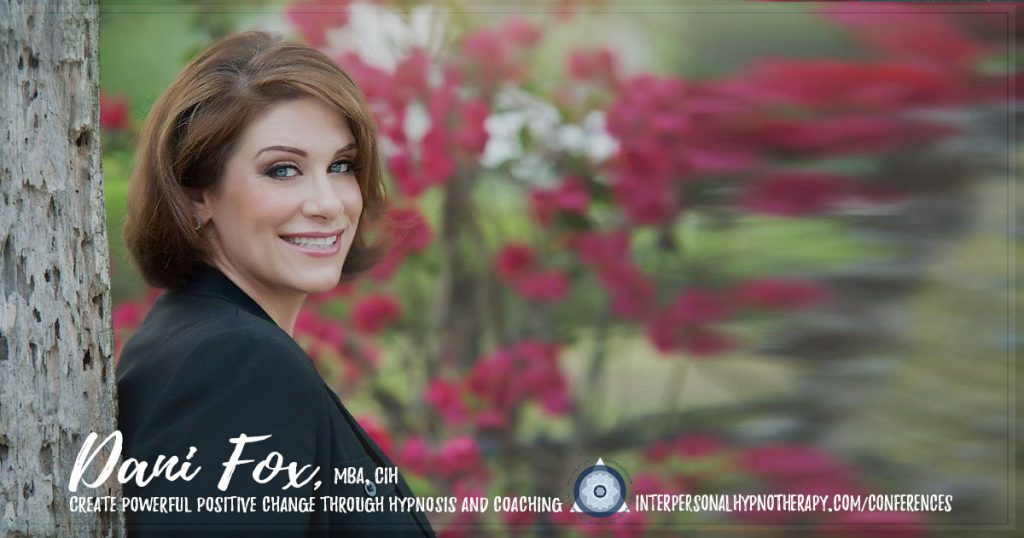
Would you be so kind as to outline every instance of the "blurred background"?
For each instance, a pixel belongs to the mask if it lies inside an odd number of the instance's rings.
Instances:
[[[250,28],[272,29],[325,51],[356,79],[377,115],[389,179],[394,246],[382,264],[355,282],[309,300],[295,333],[331,387],[398,464],[418,495],[540,495],[567,498],[567,480],[581,462],[604,456],[628,470],[632,493],[940,493],[954,496],[950,513],[631,513],[611,525],[581,525],[575,515],[534,513],[430,514],[435,527],[449,536],[529,532],[553,536],[631,536],[672,529],[690,536],[746,529],[783,537],[798,528],[832,536],[928,536],[940,528],[980,537],[1009,522],[1013,511],[1014,427],[1015,259],[1020,251],[1013,178],[1018,70],[1009,43],[1020,22],[1009,5],[733,3],[618,2],[609,0],[247,2],[230,6],[164,1],[101,3],[101,116],[117,349],[141,322],[159,290],[147,289],[126,256],[121,236],[135,137],[153,101],[195,53],[227,33]]]

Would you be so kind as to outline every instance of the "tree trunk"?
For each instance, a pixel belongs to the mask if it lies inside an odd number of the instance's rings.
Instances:
[[[97,6],[95,0],[6,0],[0,7],[0,106],[4,125],[0,145],[0,462],[0,536],[122,536],[123,522],[119,513],[71,513],[69,504],[68,476],[85,436],[94,431],[104,437],[116,428],[107,242],[101,171],[98,118]],[[97,489],[79,488],[77,495],[121,495],[114,480]]]

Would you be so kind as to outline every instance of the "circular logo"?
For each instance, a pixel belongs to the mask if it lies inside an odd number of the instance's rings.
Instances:
[[[576,506],[584,513],[593,517],[604,518],[619,512],[625,502],[626,486],[624,479],[618,471],[605,465],[600,459],[597,464],[582,471],[577,477],[573,490],[573,495],[576,500]]]

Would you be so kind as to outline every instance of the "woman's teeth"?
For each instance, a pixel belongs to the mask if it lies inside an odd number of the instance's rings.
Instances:
[[[315,238],[293,237],[285,237],[284,239],[289,242],[301,246],[311,248],[331,248],[336,242],[339,236],[331,236],[329,237]]]

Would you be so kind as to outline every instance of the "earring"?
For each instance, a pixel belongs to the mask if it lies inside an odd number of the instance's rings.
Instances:
[[[202,218],[197,216],[197,223],[194,230],[198,231],[203,227],[204,223]]]

